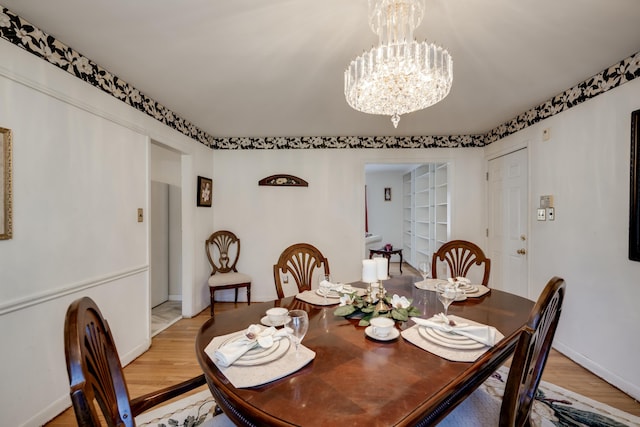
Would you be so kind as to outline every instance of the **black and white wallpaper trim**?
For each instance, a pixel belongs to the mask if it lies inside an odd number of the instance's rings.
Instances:
[[[213,149],[313,149],[336,148],[396,148],[481,147],[496,141],[608,91],[640,76],[640,51],[543,103],[498,126],[484,135],[417,136],[407,137],[378,136],[372,137],[347,136],[341,137],[315,137],[215,138],[173,112],[81,54],[47,34],[4,7],[0,7],[0,37],[47,61],[183,134]]]

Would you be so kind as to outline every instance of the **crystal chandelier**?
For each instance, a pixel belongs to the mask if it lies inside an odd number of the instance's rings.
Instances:
[[[352,108],[365,113],[391,116],[392,124],[397,128],[401,115],[426,108],[439,102],[447,96],[453,83],[452,71],[453,63],[448,51],[438,46],[424,42],[417,42],[412,34],[424,17],[424,0],[369,0],[369,22],[372,29],[379,37],[379,45],[353,60],[345,71],[345,96],[348,103]]]

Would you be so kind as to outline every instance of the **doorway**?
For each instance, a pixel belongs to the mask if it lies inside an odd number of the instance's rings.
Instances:
[[[150,189],[150,275],[151,336],[155,335],[177,321],[182,318],[182,207],[181,174],[181,154],[157,143],[151,142],[150,173],[151,178]]]
[[[528,153],[526,147],[519,150],[488,160],[488,212],[489,224],[488,231],[489,257],[492,261],[491,272],[491,287],[513,293],[528,299],[528,237],[527,233],[528,217]]]

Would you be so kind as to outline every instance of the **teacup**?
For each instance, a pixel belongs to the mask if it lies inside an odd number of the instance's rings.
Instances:
[[[373,334],[379,337],[383,338],[387,336],[391,333],[393,326],[394,328],[395,322],[391,318],[385,317],[375,317],[370,320],[370,324],[373,328]]]
[[[276,325],[280,325],[284,324],[288,310],[282,307],[275,307],[267,310],[266,313],[270,323],[275,326]]]

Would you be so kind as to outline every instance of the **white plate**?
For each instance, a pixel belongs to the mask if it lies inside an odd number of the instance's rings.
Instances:
[[[480,290],[477,286],[473,285],[472,284],[469,288],[465,288],[464,291],[464,293],[468,295],[476,294],[481,291]]]
[[[485,345],[470,338],[459,335],[436,330],[432,328],[424,327],[419,327],[419,332],[422,337],[433,343],[443,347],[464,350],[474,350],[486,347]],[[448,338],[440,334],[436,334],[436,332],[440,332],[443,334],[447,334]],[[462,339],[457,338],[462,336]]]
[[[235,361],[232,365],[237,366],[255,366],[265,364],[276,360],[282,357],[287,351],[290,345],[290,341],[287,337],[283,337],[278,340],[270,347],[266,349],[259,346],[257,346],[248,351]],[[218,348],[236,340],[243,338],[245,332],[240,332],[221,343],[221,344]]]
[[[368,326],[365,330],[365,334],[371,338],[376,340],[383,341],[389,341],[398,338],[400,334],[400,331],[396,328],[394,327],[388,335],[384,337],[381,337],[373,333],[373,326]]]
[[[327,294],[327,298],[340,298],[340,294],[337,292],[333,290],[332,290]],[[324,296],[320,291],[319,289],[316,289],[316,294],[320,295],[320,296],[324,297]]]
[[[265,316],[259,321],[264,325],[269,327],[273,326],[275,327],[282,326],[287,323],[290,319],[289,315],[285,317],[284,321],[281,322],[276,324],[272,323],[268,317],[269,316]]]

